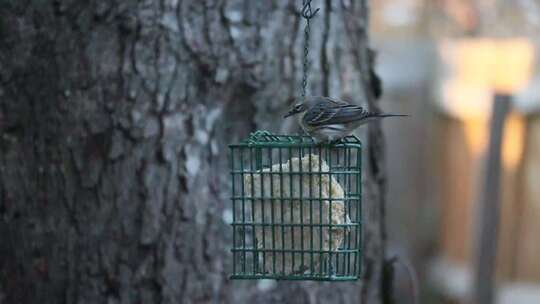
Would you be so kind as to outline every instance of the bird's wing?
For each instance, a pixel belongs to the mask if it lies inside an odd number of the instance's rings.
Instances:
[[[316,126],[347,123],[375,116],[375,114],[370,112],[359,106],[346,103],[325,98],[318,101],[307,111],[303,119],[306,124],[312,126]]]

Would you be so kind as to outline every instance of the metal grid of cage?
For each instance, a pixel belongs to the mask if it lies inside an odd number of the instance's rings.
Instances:
[[[260,131],[251,135],[248,140],[230,146],[231,183],[233,218],[232,224],[233,232],[233,268],[232,279],[322,280],[335,281],[357,280],[361,272],[362,242],[361,215],[361,144],[357,137],[349,136],[334,144],[316,144],[310,136],[275,135]]]

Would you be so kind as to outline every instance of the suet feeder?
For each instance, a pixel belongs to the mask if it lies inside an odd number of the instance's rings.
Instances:
[[[316,144],[310,136],[275,135],[264,131],[256,131],[246,140],[230,146],[230,165],[233,220],[233,245],[232,249],[233,260],[232,279],[261,279],[339,281],[358,280],[361,271],[362,245],[361,209],[361,143],[357,137],[349,136],[334,144]]]

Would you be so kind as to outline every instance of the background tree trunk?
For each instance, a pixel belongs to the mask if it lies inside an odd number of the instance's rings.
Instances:
[[[298,13],[301,1],[197,0],[83,1],[0,0],[0,303],[253,303],[328,303],[358,303],[360,295],[358,283],[270,282],[233,282],[227,279],[231,260],[229,250],[232,233],[227,223],[231,217],[227,177],[227,144],[239,141],[256,129],[266,129],[276,132],[294,132],[296,127],[292,120],[283,122],[281,116],[300,91],[303,24]],[[314,20],[312,30],[312,72],[309,93],[345,97],[358,104],[366,96],[369,62],[365,60],[367,52],[367,9],[365,0],[321,1],[313,1],[324,12]],[[381,263],[379,258],[368,258],[367,273],[373,273]],[[354,31],[345,30],[350,20],[357,22]],[[379,284],[369,284],[376,300]],[[376,250],[368,250],[369,254],[381,254]]]

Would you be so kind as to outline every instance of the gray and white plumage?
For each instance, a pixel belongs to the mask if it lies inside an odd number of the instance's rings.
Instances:
[[[386,114],[371,112],[360,106],[322,96],[317,96],[313,97],[306,97],[303,102],[296,103],[286,116],[298,115],[299,123],[303,130],[314,138],[318,142],[333,142],[351,134],[355,129],[364,124],[379,119],[386,117],[406,116],[408,115]]]

